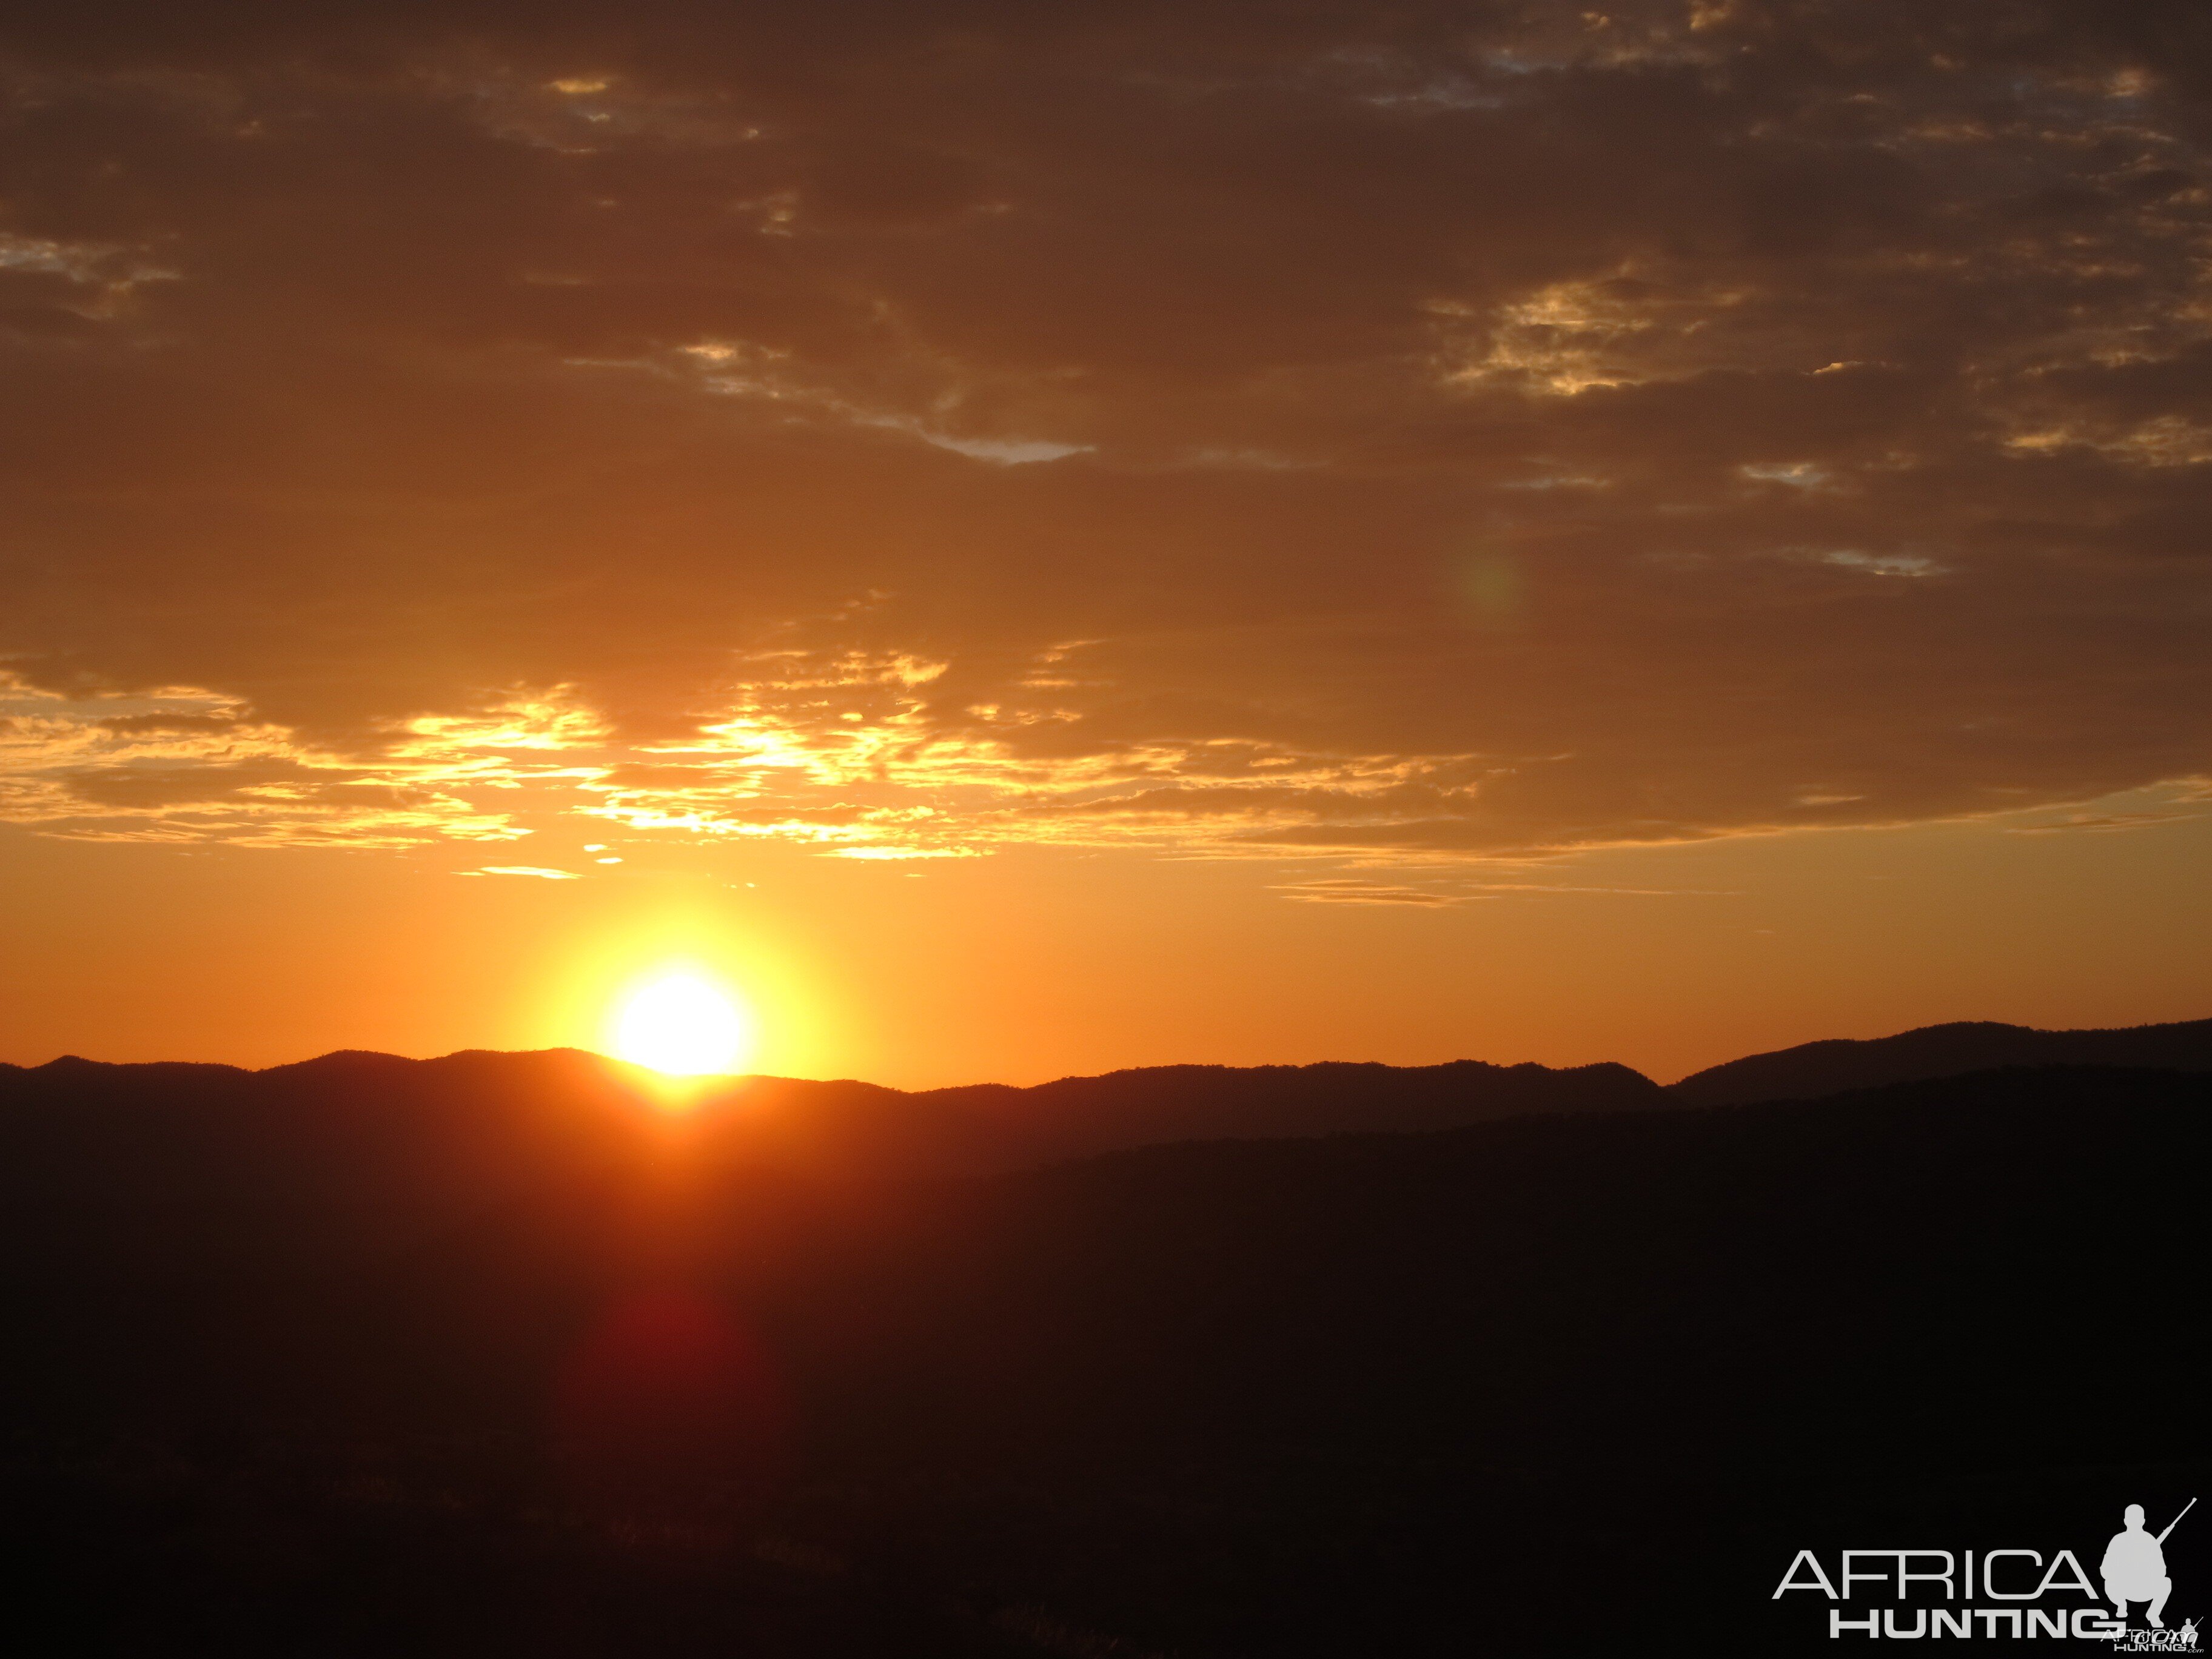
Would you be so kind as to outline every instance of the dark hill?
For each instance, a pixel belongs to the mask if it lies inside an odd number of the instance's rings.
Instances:
[[[1831,1039],[1742,1058],[1701,1071],[1669,1085],[1669,1092],[1686,1104],[1717,1105],[1786,1099],[1809,1099],[1836,1092],[2006,1066],[2073,1065],[2212,1071],[2212,1019],[2108,1030],[2047,1030],[1989,1022],[1962,1022],[1927,1027],[1873,1040]]]
[[[878,1176],[978,1173],[1028,1166],[1158,1141],[1413,1131],[1455,1127],[1526,1114],[1663,1108],[1669,1097],[1638,1073],[1611,1064],[1563,1070],[1463,1061],[1423,1068],[1338,1064],[1249,1068],[1194,1066],[1133,1070],[1024,1088],[983,1085],[910,1093],[864,1083],[756,1077],[710,1085],[682,1112],[682,1133],[722,1160]],[[69,1133],[127,1137],[166,1151],[154,1164],[195,1171],[210,1157],[233,1169],[289,1157],[305,1181],[353,1183],[368,1175],[444,1184],[470,1159],[511,1159],[510,1178],[545,1162],[629,1156],[664,1129],[647,1074],[578,1050],[530,1054],[465,1052],[428,1061],[351,1051],[256,1073],[212,1065],[104,1065],[69,1056],[39,1067],[0,1069],[0,1141],[27,1157],[70,1158]]]
[[[557,1054],[407,1063],[340,1056],[278,1074],[16,1073],[0,1091],[1,1551],[49,1603],[93,1651],[248,1654],[1085,1656],[1328,1659],[1341,1655],[1832,1652],[1824,1608],[1771,1595],[1797,1547],[2065,1546],[2093,1562],[2126,1502],[2169,1516],[2212,1474],[2200,1397],[2207,1348],[2200,1189],[2212,1142],[2212,1078],[2088,1067],[1987,1072],[1798,1104],[1532,1115],[1443,1132],[1159,1146],[991,1178],[830,1182],[823,1161],[734,1155],[697,1121],[640,1116],[621,1073],[587,1056]],[[2167,1546],[2177,1586],[2212,1582],[2200,1539],[2185,1526]]]
[[[1194,1065],[1125,1070],[1097,1077],[1066,1079],[1024,1090],[984,1085],[928,1091],[915,1099],[970,1120],[992,1123],[1008,1137],[1009,1153],[991,1160],[1003,1166],[1043,1162],[1153,1143],[1194,1139],[1300,1137],[1347,1133],[1404,1133],[1455,1127],[1516,1115],[1651,1109],[1671,1104],[1664,1091],[1637,1071],[1611,1062],[1559,1070],[1527,1063],[1508,1066],[1463,1060],[1425,1067],[1342,1063],[1244,1068]]]

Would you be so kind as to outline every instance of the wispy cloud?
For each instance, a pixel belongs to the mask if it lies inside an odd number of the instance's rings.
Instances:
[[[1467,895],[1407,885],[1399,885],[1350,878],[1325,878],[1279,885],[1275,890],[1298,902],[1365,905],[1407,905],[1434,908],[1451,907],[1466,902]]]

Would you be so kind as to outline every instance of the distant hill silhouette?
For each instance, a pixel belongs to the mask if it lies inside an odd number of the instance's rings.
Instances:
[[[1158,1144],[1006,1175],[892,1176],[1014,1157],[997,1093],[949,1103],[851,1085],[757,1085],[688,1118],[643,1111],[623,1067],[562,1052],[414,1061],[345,1054],[265,1073],[64,1063],[0,1074],[1,1552],[94,1651],[459,1655],[1142,1656],[1237,1659],[1643,1650],[1756,1655],[1834,1650],[1820,1610],[1771,1596],[1796,1547],[2006,1540],[2093,1549],[2127,1501],[2176,1507],[2211,1474],[2201,1188],[2212,1145],[2212,1077],[2099,1067],[2012,1068],[1765,1106],[1532,1111],[1437,1131]],[[1146,1129],[1464,1109],[1496,1068],[1174,1070]],[[1146,1073],[1006,1094],[1070,1104],[1047,1121],[1066,1145]],[[2208,1582],[2187,1528],[2168,1545],[2178,1585]],[[832,1133],[789,1122],[821,1101],[850,1114]]]
[[[2107,1030],[2047,1030],[1990,1022],[1961,1022],[1921,1028],[1883,1038],[1824,1040],[1729,1061],[1692,1074],[1670,1085],[1669,1092],[1687,1104],[1719,1105],[1786,1099],[1808,1099],[1847,1090],[1954,1075],[2002,1066],[2077,1065],[2212,1071],[2212,1019]]]
[[[985,1085],[910,1093],[861,1082],[750,1078],[708,1085],[685,1105],[685,1133],[721,1158],[904,1176],[988,1173],[1162,1141],[1435,1130],[1528,1114],[1658,1109],[1673,1103],[1657,1085],[1627,1067],[1607,1063],[1566,1069],[1461,1061],[1422,1068],[1346,1063],[1245,1068],[1185,1066],[1129,1070],[1023,1088]],[[634,1069],[579,1050],[522,1054],[470,1051],[427,1061],[349,1050],[258,1073],[204,1064],[106,1065],[68,1056],[39,1067],[0,1067],[0,1109],[64,1099],[123,1115],[109,1133],[124,1134],[123,1121],[154,1115],[138,1131],[161,1145],[177,1137],[239,1138],[255,1158],[281,1142],[321,1146],[346,1180],[387,1158],[416,1158],[425,1174],[452,1167],[481,1136],[517,1136],[516,1153],[563,1133],[635,1134],[651,1079]]]
[[[1560,1068],[1463,1060],[1415,1068],[1343,1062],[1249,1067],[1194,1065],[1135,1068],[1024,1087],[986,1084],[908,1092],[859,1081],[750,1077],[707,1085],[689,1104],[728,1154],[906,1175],[988,1173],[1162,1142],[1430,1131],[1528,1115],[1616,1111],[1798,1099],[2003,1067],[2068,1065],[2212,1072],[2212,1019],[2107,1030],[2051,1030],[1989,1022],[1947,1023],[1875,1039],[1827,1039],[1721,1063],[1663,1087],[1617,1062]],[[67,1056],[36,1067],[0,1064],[0,1104],[63,1092],[96,1097],[191,1100],[199,1110],[253,1112],[246,1102],[376,1097],[391,1110],[453,1109],[470,1098],[564,1100],[576,1109],[627,1116],[647,1074],[582,1050],[517,1054],[467,1051],[428,1061],[354,1050],[256,1073],[229,1066],[179,1062],[118,1065]]]
[[[985,1085],[931,1091],[911,1097],[920,1104],[958,1114],[1007,1137],[1008,1153],[991,1161],[1008,1166],[1176,1140],[1301,1137],[1349,1133],[1404,1133],[1455,1127],[1518,1115],[1657,1109],[1672,1103],[1662,1091],[1641,1073],[1613,1062],[1559,1069],[1526,1063],[1507,1066],[1463,1060],[1427,1067],[1395,1067],[1368,1062],[1249,1067],[1191,1065],[1124,1070],[1097,1077],[1066,1079],[1025,1089]]]

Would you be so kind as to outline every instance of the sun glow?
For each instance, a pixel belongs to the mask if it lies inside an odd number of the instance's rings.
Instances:
[[[754,1023],[748,1011],[731,994],[699,973],[665,972],[637,988],[623,1002],[613,1024],[613,1049],[618,1058],[671,1075],[692,1076],[734,1072],[752,1051],[755,1036]]]

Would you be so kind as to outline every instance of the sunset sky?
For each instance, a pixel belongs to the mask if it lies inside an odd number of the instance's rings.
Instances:
[[[754,1006],[760,1070],[924,1085],[1180,1061],[1624,1060],[1663,1079],[1750,1050],[1961,1018],[2098,1026],[2212,1015],[2212,18],[2198,3],[1506,5],[1350,3],[335,3],[17,9],[0,42],[0,1058],[290,1061],[333,1048],[599,1047],[623,988],[672,962],[719,975]]]

